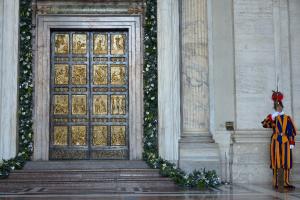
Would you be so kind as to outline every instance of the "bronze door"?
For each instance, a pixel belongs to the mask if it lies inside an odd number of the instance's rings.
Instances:
[[[126,31],[55,31],[51,33],[51,83],[50,130],[50,144],[49,159],[128,159],[128,146],[129,141],[128,130],[128,35]]]

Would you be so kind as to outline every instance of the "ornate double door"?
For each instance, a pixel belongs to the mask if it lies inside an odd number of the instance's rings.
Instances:
[[[49,159],[128,159],[128,149],[129,138],[128,127],[128,36],[127,31],[53,31],[51,34],[51,83],[50,126],[50,130]]]

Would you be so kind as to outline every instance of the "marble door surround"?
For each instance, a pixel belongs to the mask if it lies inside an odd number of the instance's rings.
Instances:
[[[109,29],[118,30],[116,29],[128,30],[129,38],[129,160],[142,159],[142,139],[143,129],[142,125],[143,117],[143,91],[142,68],[142,40],[141,15],[114,16],[102,15],[93,15],[89,16],[85,15],[50,15],[36,15],[36,26],[34,51],[34,83],[35,87],[34,100],[34,115],[33,119],[34,123],[34,147],[33,160],[49,160],[49,125],[50,89],[50,34],[51,30],[56,29],[81,30],[79,29],[92,30]]]

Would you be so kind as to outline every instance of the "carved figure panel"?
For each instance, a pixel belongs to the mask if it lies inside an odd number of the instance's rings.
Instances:
[[[126,76],[125,78],[126,73],[125,69],[125,65],[111,65],[111,84],[116,85],[122,85],[126,83]]]
[[[107,54],[108,52],[108,45],[107,34],[94,34],[93,42],[94,44],[93,48],[94,54]]]
[[[111,134],[112,140],[111,138],[112,142],[111,140],[112,145],[125,145],[126,143],[125,132],[126,134],[126,127],[124,126],[111,126]]]
[[[122,34],[114,34],[112,35],[111,36],[111,54],[115,54],[120,55],[125,54],[125,42],[126,38],[125,38],[126,36]]]
[[[61,115],[68,114],[68,95],[54,95],[54,114],[57,115]]]
[[[107,104],[107,95],[93,95],[93,114],[96,115],[106,115],[108,111]]]
[[[69,34],[56,34],[55,37],[55,54],[68,54],[69,52]]]
[[[67,139],[68,131],[68,127],[66,126],[54,126],[54,139],[53,144],[56,145],[67,145]]]
[[[81,146],[86,145],[86,126],[72,126],[71,130],[72,132],[72,145],[74,145]]]
[[[116,115],[124,115],[126,112],[126,96],[124,95],[111,95],[111,114]]]
[[[75,84],[86,84],[87,82],[87,78],[86,65],[73,65],[72,68],[72,83]]]
[[[72,35],[73,37],[73,46],[72,50],[73,54],[86,54],[87,50],[87,35],[85,34],[74,34]]]
[[[72,95],[72,114],[75,115],[86,115],[87,113],[86,96],[87,95]]]
[[[107,83],[107,65],[93,65],[93,84],[96,85],[106,85]]]
[[[67,64],[56,64],[55,67],[55,84],[60,85],[64,84],[68,84],[69,76],[69,68]]]
[[[107,130],[108,132],[107,126],[94,126],[93,129],[93,145],[96,146],[107,146]]]

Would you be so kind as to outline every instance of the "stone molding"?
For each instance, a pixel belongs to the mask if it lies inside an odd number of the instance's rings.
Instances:
[[[56,0],[36,0],[35,4],[37,12],[37,14],[41,15],[48,14],[100,14],[98,13],[105,14],[115,14],[122,15],[127,14],[125,15],[131,14],[135,15],[136,14],[143,14],[144,12],[145,3],[144,0],[132,0],[134,1],[126,0],[97,0],[99,1],[91,0],[70,0],[66,1]]]

